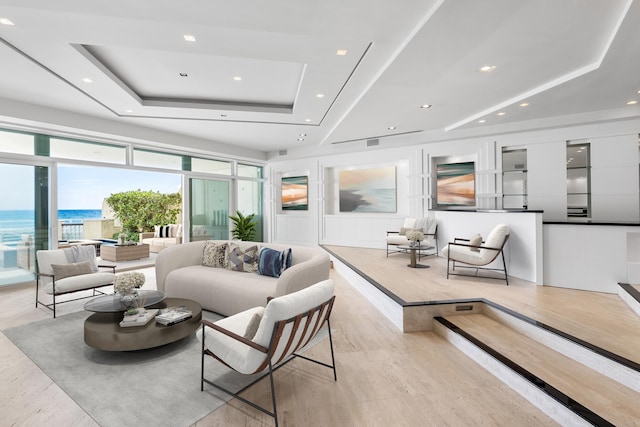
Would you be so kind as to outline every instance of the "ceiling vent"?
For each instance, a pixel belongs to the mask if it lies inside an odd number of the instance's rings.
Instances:
[[[279,150],[278,155],[281,156],[286,156],[288,152],[286,151],[288,150]]]
[[[368,147],[375,146],[379,145],[379,139],[377,138],[373,139],[368,139],[366,142],[366,146]]]

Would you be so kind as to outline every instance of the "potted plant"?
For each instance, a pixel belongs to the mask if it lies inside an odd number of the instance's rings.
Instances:
[[[236,216],[228,216],[234,222],[234,227],[231,231],[233,239],[238,239],[244,241],[252,241],[255,237],[256,229],[256,222],[253,220],[256,214],[252,214],[245,216],[239,211],[236,211]]]

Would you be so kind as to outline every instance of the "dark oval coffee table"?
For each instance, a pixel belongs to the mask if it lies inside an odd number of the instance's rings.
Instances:
[[[148,349],[168,344],[177,341],[190,335],[196,331],[200,325],[202,310],[200,304],[191,300],[179,298],[166,298],[162,302],[146,307],[151,309],[183,306],[194,313],[192,318],[170,326],[161,325],[152,320],[144,326],[129,327],[125,328],[118,326],[123,316],[123,312],[96,312],[86,319],[84,325],[84,339],[86,344],[97,349],[107,351],[130,351]]]

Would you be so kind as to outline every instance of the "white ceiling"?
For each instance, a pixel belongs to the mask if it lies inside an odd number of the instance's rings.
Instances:
[[[38,114],[38,121],[53,123],[65,114],[84,118],[77,127],[91,132],[91,118],[112,121],[114,129],[124,125],[171,133],[177,145],[196,139],[246,150],[265,152],[409,134],[417,143],[449,138],[458,134],[487,134],[552,125],[560,116],[565,124],[640,116],[640,106],[625,104],[640,97],[640,4],[631,0],[405,0],[398,2],[367,0],[304,2],[297,0],[247,0],[242,2],[149,0],[94,2],[83,0],[0,0],[0,16],[14,23],[0,27],[0,118],[11,121],[12,105],[44,107],[55,114]],[[478,71],[483,64],[496,66],[488,73]],[[194,35],[196,42],[186,42],[183,35]],[[335,54],[340,48],[348,51],[343,57]]]

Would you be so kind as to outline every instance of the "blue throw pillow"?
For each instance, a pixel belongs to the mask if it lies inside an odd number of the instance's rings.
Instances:
[[[291,266],[292,252],[291,248],[285,250],[281,252],[267,247],[264,247],[260,250],[258,266],[258,274],[278,278],[285,270]]]

